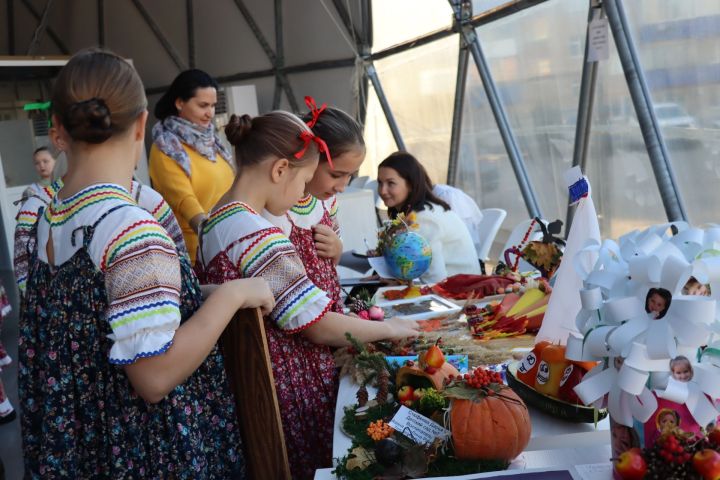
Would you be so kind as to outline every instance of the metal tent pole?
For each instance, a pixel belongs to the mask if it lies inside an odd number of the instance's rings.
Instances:
[[[459,156],[462,127],[462,119],[469,59],[469,50],[461,35],[458,59],[458,63],[453,111],[449,158],[448,162],[447,181],[448,185],[455,185],[457,178],[457,167],[459,160]]]
[[[542,217],[541,211],[522,156],[508,121],[506,113],[482,50],[476,32],[472,29],[463,29],[461,34],[469,48],[474,60],[505,147],[527,209],[530,217]],[[454,10],[461,8],[462,0],[449,0]]]
[[[406,147],[402,138],[400,131],[385,94],[374,66],[372,63],[368,63],[365,68],[369,78],[377,95],[396,144],[399,150],[405,151]]]
[[[583,64],[577,115],[572,166],[579,166],[585,174],[587,158],[597,77],[598,66],[599,62],[588,62],[589,40],[589,26],[596,13],[602,12],[602,7],[599,0],[589,0],[588,26],[586,30],[585,49],[583,57]],[[568,235],[576,207],[569,205],[567,209],[565,229],[565,237]]]
[[[680,194],[666,145],[653,108],[650,94],[627,21],[621,0],[605,0],[605,9],[615,42],[633,104],[653,170],[667,217],[671,221],[688,220],[688,216]]]
[[[455,185],[457,178],[457,167],[459,154],[462,129],[462,119],[469,59],[469,49],[466,43],[464,35],[459,35],[459,48],[456,80],[451,133],[447,175],[447,183],[450,185]],[[454,25],[458,31],[467,28],[473,28],[467,23],[472,15],[472,6],[469,2],[465,2],[459,8],[454,10]]]

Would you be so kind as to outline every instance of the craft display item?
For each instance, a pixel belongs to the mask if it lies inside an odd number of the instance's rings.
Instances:
[[[456,367],[449,362],[444,362],[444,356],[438,347],[437,343],[419,355],[418,363],[408,362],[398,370],[396,377],[396,387],[401,388],[407,385],[411,385],[415,388],[430,386],[441,392],[449,380],[461,376]],[[433,365],[440,365],[436,368],[428,363],[428,352],[432,352],[429,357]]]
[[[510,461],[522,452],[529,442],[531,434],[531,425],[528,410],[523,401],[509,388],[503,384],[499,373],[477,368],[471,373],[451,381],[444,391],[444,395],[450,399],[450,429],[456,457],[460,459],[501,459]]]
[[[351,312],[357,314],[357,316],[366,320],[375,320],[380,321],[385,318],[385,313],[383,309],[375,305],[371,294],[366,289],[362,289],[354,296],[349,298],[348,303]]]
[[[398,214],[396,218],[388,221],[384,223],[382,228],[377,233],[377,244],[375,249],[370,249],[366,252],[369,257],[374,257],[383,256],[389,244],[396,235],[413,230],[417,230],[416,214],[413,212],[406,216],[402,213]]]
[[[393,300],[410,299],[415,298],[433,293],[433,289],[428,286],[421,286],[414,285],[399,289],[391,289],[383,291],[382,296],[387,300]]]
[[[563,378],[563,375],[570,362],[565,357],[565,346],[559,345],[550,345],[543,349],[541,353],[540,362],[536,375],[535,388],[539,393],[557,398],[559,395],[560,384]]]
[[[467,305],[464,310],[467,317],[468,325],[473,336],[486,340],[520,335],[528,331],[537,331],[541,326],[550,296],[545,290],[538,288],[530,288],[520,295],[513,293],[507,294],[500,303],[492,303],[485,307],[479,307],[475,305]]]
[[[418,228],[416,221],[416,216],[414,212],[408,215],[400,214],[394,219],[386,222],[378,232],[378,240],[376,248],[367,251],[368,257],[383,257],[388,273],[393,278],[406,282],[411,282],[422,275],[429,269],[432,258],[432,252],[429,244],[425,238],[415,232]]]
[[[345,409],[341,428],[353,441],[347,456],[340,459],[334,473],[338,478],[352,480],[379,478],[397,479],[461,475],[504,469],[508,467],[507,451],[501,451],[498,458],[474,459],[472,455],[461,458],[455,454],[453,443],[449,441],[450,434],[444,425],[449,398],[442,391],[443,386],[452,385],[456,389],[471,389],[483,396],[498,394],[499,398],[512,400],[502,388],[499,373],[478,369],[465,381],[451,363],[446,360],[437,340],[419,356],[417,362],[409,361],[398,371],[395,394],[388,396],[388,402],[367,401],[364,406],[354,405]],[[349,337],[356,353],[356,370],[363,373],[363,385],[373,378],[378,378],[378,385],[388,369],[375,361],[378,355]],[[502,431],[498,426],[494,433]],[[512,441],[512,449],[518,442]],[[367,395],[358,395],[359,400]]]
[[[536,217],[531,223],[521,242],[517,245],[512,246],[505,251],[504,254],[506,265],[511,266],[512,271],[517,272],[520,258],[523,258],[528,263],[537,269],[543,277],[549,279],[557,271],[562,257],[562,252],[561,247],[565,246],[565,241],[558,237],[562,227],[562,221],[557,220],[547,225]],[[536,241],[529,241],[530,236],[534,231],[536,226],[539,226],[543,234],[542,240]],[[512,254],[515,256],[514,262],[511,258]]]
[[[517,367],[517,378],[527,385],[533,388],[535,387],[536,376],[540,362],[541,354],[544,348],[551,345],[551,343],[547,341],[543,341],[536,343],[531,352],[530,351]]]
[[[619,458],[615,461],[614,468],[621,476],[623,480],[643,480],[647,473],[647,465],[639,448],[633,448],[621,454]]]
[[[578,402],[569,397],[563,397],[563,387],[560,388],[560,398],[542,394],[532,387],[517,378],[520,362],[510,364],[507,368],[506,375],[508,384],[526,403],[547,414],[555,417],[561,420],[576,423],[591,423],[595,424],[607,416],[609,412],[605,409],[599,409],[583,405],[582,402]],[[535,363],[539,366],[539,360]]]
[[[671,480],[681,479],[696,480],[720,480],[720,447],[713,439],[713,432],[718,431],[713,428],[710,433],[690,436],[679,434],[669,433],[661,436],[651,445],[641,449],[637,447],[629,448],[614,459],[614,476],[623,480],[648,479]]]
[[[378,441],[385,439],[389,437],[393,434],[395,430],[389,425],[382,420],[378,420],[369,424],[367,429],[367,433],[373,440]]]

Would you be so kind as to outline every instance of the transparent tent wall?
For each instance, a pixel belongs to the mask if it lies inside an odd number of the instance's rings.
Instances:
[[[583,58],[588,3],[571,0],[553,0],[477,29],[478,34],[534,186],[545,218],[565,220],[567,196],[561,173],[571,165]],[[664,221],[664,212],[637,122],[632,126],[618,120],[612,113],[614,105],[631,104],[623,73],[612,44],[609,60],[600,64],[586,172],[591,180],[603,237],[616,237],[633,229]],[[465,150],[476,152],[483,149],[482,143],[487,141],[487,149],[497,152],[502,144],[492,128],[494,124],[477,72],[469,69],[462,140]],[[486,171],[495,170],[500,181],[496,192],[479,191],[479,202],[483,208],[497,206],[509,211],[503,230],[507,232],[528,216],[516,186],[505,154],[497,153],[499,160],[479,159]],[[466,189],[474,188],[470,179],[461,174],[475,158],[462,154],[458,171]],[[630,107],[625,113],[634,118],[634,111]]]
[[[572,0],[552,0],[477,29],[479,36],[545,217],[565,219],[567,196],[561,174],[572,162],[577,106],[582,67],[588,2]],[[717,183],[720,170],[720,79],[720,6],[704,2],[643,0],[625,3],[656,105],[661,104],[668,112],[661,122],[684,197],[694,223],[716,221],[715,207],[720,195]],[[615,238],[631,230],[667,221],[615,47],[610,35],[610,58],[599,65],[594,109],[586,172],[590,178],[603,237]],[[383,60],[377,64],[387,96],[409,149],[423,148],[421,143],[407,141],[426,129],[447,152],[457,56],[457,39],[453,35],[444,49],[433,50],[433,43]],[[477,200],[481,208],[500,207],[509,212],[492,254],[496,258],[508,232],[528,215],[473,61],[468,68],[457,184]],[[369,153],[363,172],[375,176],[374,160],[380,160],[395,147],[381,111],[371,96],[367,129]],[[438,89],[449,89],[447,94],[429,98],[418,94],[420,73],[429,68],[438,76]],[[438,164],[431,167],[434,181],[444,181],[445,169]],[[430,159],[448,157],[438,148],[422,155]],[[690,117],[689,126],[680,125],[676,117]],[[688,24],[701,34],[686,33]],[[428,124],[427,111],[434,111]],[[445,125],[435,121],[445,116]],[[681,40],[683,47],[673,46]]]
[[[442,40],[377,61],[374,64],[408,151],[417,157],[425,167],[435,183],[446,183],[446,178],[457,62],[458,36],[451,36]],[[448,25],[452,18],[452,11],[448,2],[435,0],[398,0],[391,2],[373,1],[373,49],[377,51]],[[359,174],[376,177],[378,164],[388,155],[397,149],[374,90],[369,90],[365,137],[369,152]],[[413,21],[398,21],[399,17]]]
[[[717,206],[720,202],[720,106],[720,2],[687,2],[679,0],[636,0],[624,3],[631,30],[653,99],[656,113],[691,222],[697,224],[720,222]]]

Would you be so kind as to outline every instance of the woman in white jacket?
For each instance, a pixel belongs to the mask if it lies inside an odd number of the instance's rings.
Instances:
[[[418,233],[428,241],[432,249],[432,260],[429,270],[420,279],[428,283],[436,283],[450,276],[461,273],[480,274],[479,264],[472,238],[465,224],[459,216],[451,210],[449,205],[434,194],[432,183],[425,169],[415,157],[405,152],[395,152],[382,161],[378,168],[378,193],[387,207],[390,218],[395,218],[398,214],[415,212],[419,228]]]

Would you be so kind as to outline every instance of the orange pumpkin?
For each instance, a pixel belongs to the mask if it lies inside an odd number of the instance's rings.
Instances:
[[[450,413],[450,426],[456,458],[474,460],[492,459],[497,460],[512,460],[522,452],[529,442],[531,433],[531,423],[527,407],[519,397],[509,388],[503,388],[498,394],[485,397],[477,401],[453,398]]]

